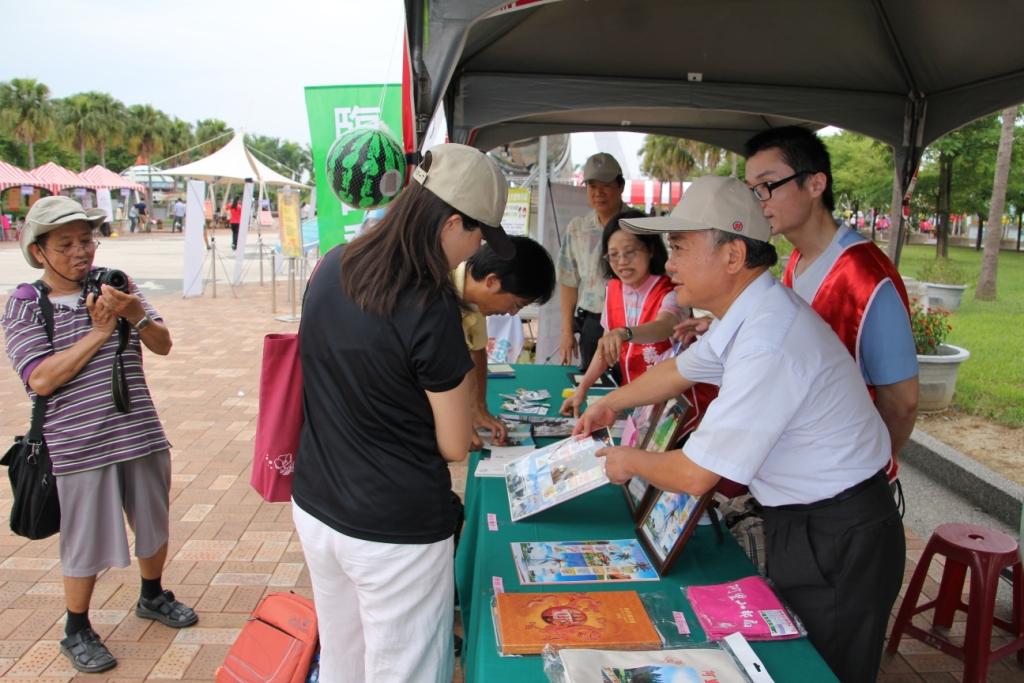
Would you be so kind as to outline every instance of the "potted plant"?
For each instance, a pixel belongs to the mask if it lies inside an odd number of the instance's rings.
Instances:
[[[956,311],[959,307],[963,293],[967,287],[967,273],[949,258],[938,257],[926,265],[917,272],[917,279],[922,282],[927,291],[927,306],[943,309],[950,312]]]
[[[959,365],[970,357],[970,353],[964,349],[944,342],[952,328],[949,321],[950,313],[942,308],[924,307],[919,299],[913,299],[911,306],[911,321],[919,368],[919,387],[918,410],[922,412],[940,411],[948,408],[953,398]]]

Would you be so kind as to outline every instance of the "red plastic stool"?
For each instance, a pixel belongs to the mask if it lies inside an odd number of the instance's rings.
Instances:
[[[939,526],[928,542],[914,573],[894,623],[887,647],[888,653],[895,653],[904,633],[965,662],[963,679],[965,683],[984,682],[991,663],[1016,652],[1018,662],[1024,663],[1024,610],[1022,606],[1022,568],[1016,541],[1004,533],[978,525],[953,523]],[[1012,623],[994,617],[995,598],[1001,570],[1012,566]],[[942,554],[946,559],[937,598],[919,606],[917,602],[934,554]],[[966,633],[963,647],[958,647],[934,632],[934,628],[951,628],[955,610],[965,611],[967,615]],[[1014,636],[1013,641],[994,651],[990,647],[993,623]],[[911,624],[912,616],[932,608],[936,609],[932,618],[933,630],[927,631]],[[971,571],[969,603],[962,603],[961,596],[968,567]]]

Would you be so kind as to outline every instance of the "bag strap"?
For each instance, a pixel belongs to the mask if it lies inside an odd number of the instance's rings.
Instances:
[[[26,439],[34,448],[43,442],[42,429],[49,397],[37,395],[34,400],[30,428]],[[48,295],[50,289],[41,279],[32,284],[38,292],[38,303],[44,319],[44,325],[47,337],[52,347],[54,335],[54,326],[53,307]]]
[[[131,411],[131,404],[129,392],[124,366],[123,353],[127,347],[130,336],[130,325],[125,318],[119,318],[118,322],[119,344],[116,352],[112,371],[111,388],[115,406],[120,413],[127,413]]]

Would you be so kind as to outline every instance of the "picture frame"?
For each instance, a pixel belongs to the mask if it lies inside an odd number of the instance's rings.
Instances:
[[[624,437],[629,436],[628,440],[623,440],[620,445],[628,447],[644,448],[652,428],[658,420],[665,405],[664,401],[657,404],[636,407],[627,418],[632,421],[635,430],[629,435],[624,430]],[[623,492],[634,523],[638,521],[652,491],[652,487],[643,478],[635,477],[622,485]]]
[[[635,527],[637,537],[661,577],[670,569],[691,536],[700,518],[710,503],[712,491],[698,497],[683,493],[675,493],[654,489],[644,510]]]
[[[653,421],[643,448],[652,452],[666,452],[674,447],[679,437],[683,425],[683,421],[690,409],[690,402],[681,395],[665,402],[660,413]]]

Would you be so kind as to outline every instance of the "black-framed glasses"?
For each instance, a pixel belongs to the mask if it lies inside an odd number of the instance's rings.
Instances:
[[[94,252],[101,243],[97,240],[91,240],[83,242],[51,247],[51,250],[64,256],[69,256],[80,250],[87,254]]]
[[[757,200],[762,201],[766,201],[770,199],[774,190],[803,175],[812,174],[816,171],[797,171],[791,175],[776,181],[767,182],[763,182],[749,188]]]

